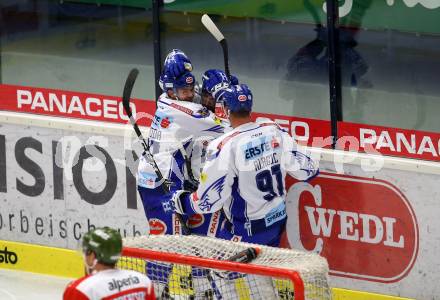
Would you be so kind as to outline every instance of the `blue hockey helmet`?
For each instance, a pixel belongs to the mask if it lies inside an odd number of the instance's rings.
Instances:
[[[181,76],[185,73],[190,72],[193,70],[192,64],[187,55],[182,51],[178,49],[173,49],[167,56],[164,63],[164,67],[163,74],[166,74],[167,76],[176,78]]]
[[[248,87],[248,86],[244,84],[239,85],[233,85],[220,91],[216,96],[216,100],[224,103],[224,104],[230,112],[234,112],[245,111],[252,112],[253,97],[252,93]]]
[[[195,83],[195,78],[193,74],[189,72],[187,72],[182,75],[178,77],[174,78],[173,83],[173,88],[176,89],[188,87],[194,87]]]
[[[238,85],[238,78],[231,74],[229,78],[224,71],[216,69],[208,69],[202,76],[202,92],[208,93],[214,97],[218,91],[231,85]]]
[[[189,72],[187,72],[182,75],[178,77],[173,77],[169,75],[164,73],[160,76],[159,83],[160,87],[165,91],[169,89],[175,89],[187,87],[193,87],[195,84],[195,78],[193,74]]]

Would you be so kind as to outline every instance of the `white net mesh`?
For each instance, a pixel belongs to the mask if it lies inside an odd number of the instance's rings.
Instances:
[[[272,267],[271,271],[266,276],[260,276],[243,273],[220,270],[217,266],[213,268],[194,267],[192,263],[187,263],[184,258],[176,264],[168,263],[153,259],[146,260],[129,257],[123,257],[118,264],[118,268],[133,269],[147,274],[154,283],[157,296],[162,299],[297,299],[292,282],[287,279],[277,278],[277,269],[287,269],[297,271],[304,282],[305,299],[331,299],[331,291],[328,284],[328,265],[326,260],[318,255],[306,252],[288,249],[283,249],[238,242],[234,242],[213,238],[197,236],[176,236],[163,235],[159,236],[138,237],[124,239],[124,247],[152,250],[167,253],[173,253],[219,260],[226,260],[236,254],[251,247],[258,247],[261,251],[257,258],[248,264]]]

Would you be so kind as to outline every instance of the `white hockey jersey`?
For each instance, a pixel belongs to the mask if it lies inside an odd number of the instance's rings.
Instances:
[[[164,177],[169,179],[175,184],[170,188],[175,189],[180,189],[184,178],[188,178],[187,171],[185,165],[185,157],[190,160],[195,179],[199,177],[202,160],[207,145],[209,141],[223,134],[225,127],[229,127],[229,124],[217,119],[214,114],[200,104],[196,103],[169,99],[164,92],[160,97],[157,103],[157,109],[150,129],[149,138],[150,150],[154,157],[156,162]],[[151,164],[143,157],[141,157],[138,169],[138,185],[146,188],[153,189],[159,185],[156,181],[157,178]]]
[[[129,270],[110,269],[98,272],[92,275],[83,277],[69,284],[64,292],[63,300],[101,300],[105,299],[110,300],[129,300],[133,299],[146,300],[152,300],[156,299],[152,281],[146,276],[137,272]]]
[[[223,208],[227,218],[233,226],[235,233],[239,235],[244,232],[248,235],[262,230],[286,218],[285,203],[286,190],[285,185],[286,172],[300,180],[306,180],[318,174],[318,168],[310,158],[297,150],[297,146],[293,139],[273,121],[268,121],[246,123],[234,129],[230,132],[218,138],[209,144],[207,160],[203,169],[198,190],[191,195],[190,208],[194,213],[211,213]]]

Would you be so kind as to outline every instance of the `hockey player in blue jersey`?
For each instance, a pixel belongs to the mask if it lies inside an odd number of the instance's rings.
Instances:
[[[242,84],[223,89],[216,97],[224,103],[233,130],[212,141],[208,147],[208,156],[200,178],[200,184],[196,192],[192,192],[181,190],[174,193],[172,206],[176,212],[187,215],[211,213],[223,209],[227,218],[225,225],[221,230],[218,237],[230,240],[249,242],[273,246],[278,246],[286,222],[285,197],[286,193],[285,184],[286,173],[300,180],[307,180],[318,174],[318,169],[315,163],[306,155],[298,151],[297,146],[293,139],[275,123],[269,120],[262,122],[253,122],[250,117],[253,99],[252,94],[248,87]]]
[[[198,178],[200,174],[202,152],[195,149],[198,144],[202,145],[224,133],[224,124],[211,112],[200,104],[193,102],[195,79],[191,72],[192,66],[187,56],[181,50],[173,50],[166,58],[163,72],[160,81],[161,86],[164,91],[157,103],[157,109],[149,133],[149,140],[150,150],[164,178],[171,182],[170,193],[165,194],[151,164],[145,157],[141,157],[138,170],[138,188],[150,227],[150,234],[182,234],[182,225],[179,218],[174,214],[168,203],[174,191],[182,189],[191,189],[194,184],[190,174],[194,173],[193,177]],[[222,219],[220,211],[210,215],[199,214],[184,218],[192,233],[214,236],[220,226]],[[219,81],[207,76],[205,87],[211,89],[211,85],[216,85]]]

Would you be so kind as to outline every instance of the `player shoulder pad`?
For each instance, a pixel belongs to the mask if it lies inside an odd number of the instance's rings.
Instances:
[[[272,125],[273,126],[277,127],[280,130],[284,132],[288,133],[287,129],[286,129],[282,127],[277,123],[270,119],[265,117],[261,117],[263,118],[257,118],[259,119],[255,122],[260,125],[259,126],[263,127]]]
[[[191,102],[182,101],[174,100],[166,97],[164,98],[160,98],[158,102],[158,105],[163,105],[169,107],[173,109],[181,112],[190,117],[197,119],[201,119],[209,117],[212,117],[211,112],[200,104]]]
[[[242,133],[241,131],[233,130],[223,135],[210,142],[207,151],[207,161],[212,160],[218,157],[221,151],[225,148],[231,145],[231,141],[237,136]]]

